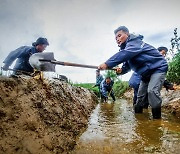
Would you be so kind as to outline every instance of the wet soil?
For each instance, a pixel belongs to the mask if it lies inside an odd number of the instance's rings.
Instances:
[[[0,154],[57,154],[61,153],[82,154],[110,154],[143,153],[179,153],[180,149],[180,119],[178,115],[180,114],[179,90],[166,92],[167,91],[162,91],[163,102],[162,120],[153,120],[150,109],[148,110],[144,110],[144,114],[134,114],[131,99],[122,99],[118,100],[114,103],[110,102],[97,104],[97,97],[90,91],[86,89],[78,87],[74,87],[64,82],[57,80],[37,80],[30,77],[23,76],[19,78],[0,78]],[[129,98],[132,98],[132,92],[126,92],[129,93]]]
[[[56,80],[36,80],[31,77],[23,76],[19,77],[21,78],[10,78],[0,77],[0,154],[54,154],[65,153],[72,150],[76,144],[77,139],[87,127],[88,120],[91,113],[97,104],[97,97],[93,93],[86,89],[78,87],[74,87],[64,82]]]
[[[88,129],[84,132],[80,138],[74,151],[71,152],[71,154],[115,154],[154,153],[158,154],[163,153],[172,154],[170,153],[178,154],[180,150],[180,119],[173,115],[168,113],[163,110],[162,113],[162,120],[152,120],[151,109],[144,110],[143,114],[134,114],[132,106],[132,103],[124,99],[115,101],[115,103],[110,103],[112,102],[98,104],[96,108],[91,115],[88,126]]]

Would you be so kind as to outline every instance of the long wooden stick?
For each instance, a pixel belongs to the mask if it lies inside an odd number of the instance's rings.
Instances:
[[[41,59],[38,60],[44,62],[49,62],[53,64],[56,64],[66,66],[80,67],[87,68],[98,69],[98,66],[91,65],[87,65],[75,63],[65,62],[53,60]],[[116,69],[112,69],[110,70],[114,70]]]

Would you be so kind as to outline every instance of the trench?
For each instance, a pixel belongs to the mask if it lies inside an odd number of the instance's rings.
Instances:
[[[132,103],[124,99],[119,99],[114,103],[110,102],[106,103],[99,103],[94,110],[91,115],[89,121],[87,130],[81,135],[74,150],[70,153],[75,154],[115,154],[138,153],[179,153],[180,149],[180,120],[172,115],[162,111],[162,119],[158,120],[152,120],[151,109],[147,109],[143,111],[143,114],[134,114],[133,110]]]

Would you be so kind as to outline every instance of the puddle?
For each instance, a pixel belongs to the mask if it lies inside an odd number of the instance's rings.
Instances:
[[[144,114],[134,114],[132,104],[122,98],[114,103],[109,102],[107,103],[99,103],[91,115],[88,126],[87,130],[83,133],[79,139],[75,148],[71,153],[74,154],[101,154],[138,153],[179,153],[180,149],[180,120],[162,111],[162,120],[152,120],[151,110],[144,110]]]

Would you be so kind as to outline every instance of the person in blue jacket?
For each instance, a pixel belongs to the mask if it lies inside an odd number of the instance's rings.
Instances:
[[[101,82],[100,87],[101,97],[102,101],[105,101],[106,102],[108,98],[109,94],[112,98],[114,102],[116,100],[114,95],[113,88],[114,81],[109,77],[107,77]]]
[[[96,87],[97,86],[99,90],[99,94],[100,92],[100,85],[104,78],[103,77],[100,73],[100,70],[96,70],[96,84],[92,87]]]
[[[174,85],[167,80],[165,78],[165,80],[163,84],[163,85],[166,89],[167,91],[170,90],[175,90]],[[168,49],[166,47],[162,46],[157,48],[159,49],[158,50],[161,54],[161,55],[165,57],[168,51]]]
[[[47,39],[41,37],[37,39],[36,42],[32,43],[32,46],[22,46],[13,51],[12,50],[3,62],[4,64],[3,68],[4,70],[8,70],[12,63],[17,59],[16,63],[13,69],[14,71],[15,69],[14,74],[23,74],[23,72],[32,73],[34,72],[34,70],[32,66],[30,65],[29,60],[30,56],[34,54],[39,52],[43,52],[49,44]]]
[[[166,73],[168,69],[168,65],[166,61],[156,48],[144,42],[143,41],[143,37],[142,35],[138,35],[130,34],[128,28],[124,26],[120,26],[114,31],[116,40],[117,43],[120,48],[120,51],[107,60],[106,62],[102,64],[97,67],[101,70],[104,70],[110,68],[112,68],[117,65],[122,63],[131,69],[139,75],[141,75],[141,81],[138,92],[136,104],[134,106],[135,113],[142,113],[143,111],[143,107],[145,100],[147,93],[148,95],[148,101],[150,105],[152,108],[152,114],[154,119],[160,119],[161,117],[161,108],[162,100],[160,95],[160,91],[162,87],[163,83],[165,79]]]
[[[137,96],[138,91],[141,80],[141,76],[139,75],[135,72],[133,72],[133,73],[129,80],[129,85],[132,89],[133,87],[134,92],[133,101],[133,105],[134,105],[136,104]],[[130,71],[131,70],[129,66],[126,62],[124,62],[121,68],[117,68],[117,75],[123,75]]]
[[[129,85],[132,89],[133,87],[134,92],[133,101],[133,105],[135,105],[136,104],[137,96],[138,91],[141,80],[141,76],[139,75],[135,72],[134,71],[129,81]]]
[[[133,105],[136,104],[137,96],[138,91],[141,80],[141,76],[139,75],[135,72],[134,71],[129,81],[130,88],[131,87],[132,87],[134,91],[133,104]],[[174,89],[173,84],[166,80],[165,80],[163,84],[163,85],[166,89],[168,92],[169,88],[171,90],[175,90],[175,87]],[[163,47],[158,47],[158,51],[159,51],[161,55],[165,57],[168,51],[168,49],[167,48],[162,46]],[[127,65],[123,65],[121,69],[122,70],[119,70],[119,72],[121,71],[122,72],[117,75],[122,75],[128,72],[131,69],[128,67],[125,66]],[[147,96],[146,95],[146,100],[144,104],[143,108],[146,108],[147,109],[149,105]]]

